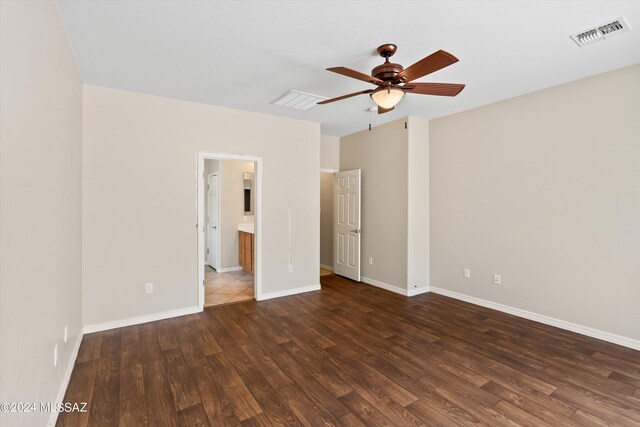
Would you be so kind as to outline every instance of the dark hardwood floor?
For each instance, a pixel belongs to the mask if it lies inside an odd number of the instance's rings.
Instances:
[[[322,291],[256,303],[252,301],[207,309],[204,313],[85,335],[64,401],[89,403],[89,413],[61,413],[58,426],[217,426],[322,425],[351,426],[530,425],[535,426],[640,425],[640,352],[433,294],[408,298],[334,276],[322,277]]]

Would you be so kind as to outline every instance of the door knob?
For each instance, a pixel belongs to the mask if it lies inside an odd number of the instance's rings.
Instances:
[[[360,229],[356,229],[354,230],[350,230],[350,232],[357,234],[358,234],[362,231]]]
[[[217,226],[212,226],[213,229],[217,229]]]

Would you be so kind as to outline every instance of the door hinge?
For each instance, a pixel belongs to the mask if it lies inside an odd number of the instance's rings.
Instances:
[[[207,190],[211,189],[210,188],[209,184],[208,186],[207,184]]]
[[[207,248],[207,254],[209,254],[209,248]]]
[[[404,123],[404,128],[407,129],[407,122]]]

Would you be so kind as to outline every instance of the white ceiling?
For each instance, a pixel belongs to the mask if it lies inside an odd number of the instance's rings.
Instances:
[[[58,4],[84,83],[320,122],[323,134],[343,136],[366,128],[370,119],[373,126],[408,115],[435,118],[640,62],[640,1],[179,1],[101,0],[81,1],[57,0]],[[468,84],[456,98],[407,95],[395,111],[380,116],[365,111],[374,103],[365,95],[303,111],[270,105],[271,101],[290,89],[331,97],[369,88],[369,84],[325,71],[328,66],[345,66],[367,73],[383,61],[374,50],[382,43],[395,43],[399,48],[393,59],[406,67],[436,50],[444,49],[458,57],[460,62],[419,80]],[[568,35],[625,16],[633,31],[580,48]]]

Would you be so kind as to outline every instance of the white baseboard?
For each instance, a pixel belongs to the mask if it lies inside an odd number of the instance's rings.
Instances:
[[[618,335],[566,321],[497,303],[436,287],[431,287],[429,291],[442,295],[492,309],[520,317],[580,334],[616,344],[637,350],[640,350],[640,341],[630,338]]]
[[[63,377],[54,402],[56,403],[63,402],[73,369],[74,369],[76,360],[83,336],[83,332],[81,329],[76,339],[66,367],[64,372]],[[52,411],[47,426],[50,427],[55,427],[58,416],[58,411]]]
[[[396,293],[402,295],[407,296],[407,291],[405,289],[379,281],[362,276],[361,277],[361,282],[377,287]]]
[[[155,321],[185,315],[201,312],[203,308],[196,306],[185,308],[135,317],[89,325],[85,325],[83,329],[84,334],[107,330]]]
[[[313,291],[317,291],[321,289],[320,283],[316,285],[313,285],[302,287],[273,292],[263,294],[258,298],[257,296],[256,300],[261,301],[298,294]]]
[[[237,267],[221,268],[216,270],[216,272],[220,273],[224,273],[229,272],[239,271],[243,270],[243,267],[241,266],[235,266]]]
[[[401,295],[410,297],[413,296],[429,292],[429,287],[425,286],[416,288],[406,289],[402,288],[369,278],[362,276],[361,279],[362,282],[367,284],[387,290]]]
[[[324,269],[328,270],[332,272],[334,271],[334,268],[326,265],[320,264],[320,267]]]
[[[407,290],[407,296],[412,297],[410,296],[415,296],[421,294],[427,293],[431,290],[429,286],[423,286],[421,287],[411,288]]]

